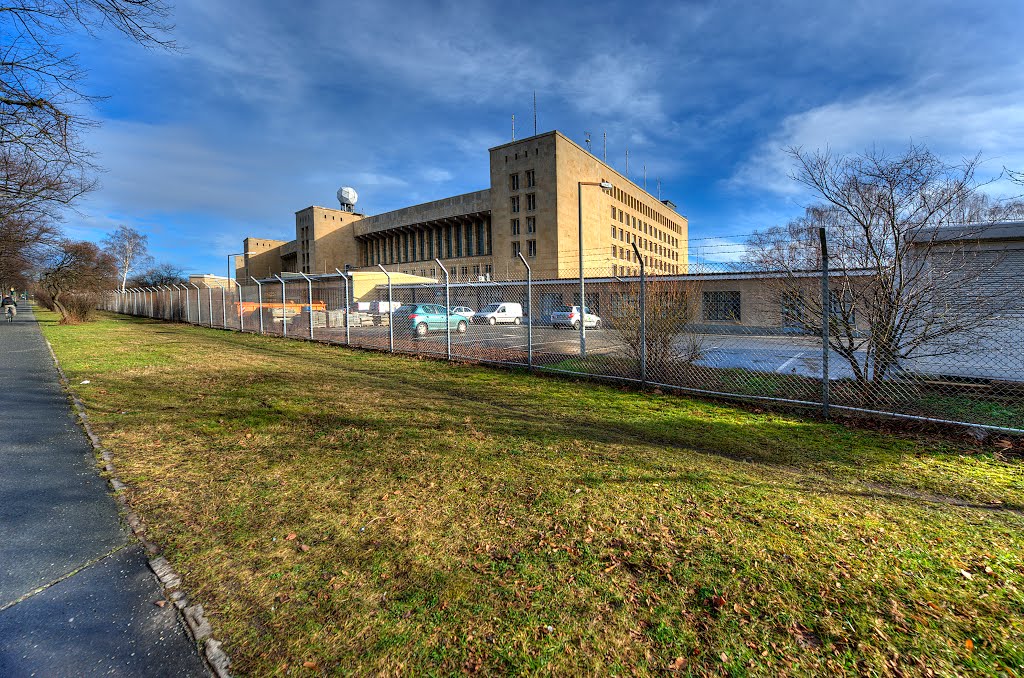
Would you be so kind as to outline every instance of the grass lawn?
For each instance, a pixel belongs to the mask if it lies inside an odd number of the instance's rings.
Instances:
[[[192,598],[205,605],[239,675],[385,674],[796,675],[847,674],[918,675],[1019,675],[1024,668],[1024,465],[952,440],[883,434],[677,397],[634,393],[600,385],[107,315],[87,326],[61,327],[50,314],[39,313],[41,324],[128,487],[129,500],[181,575]]]

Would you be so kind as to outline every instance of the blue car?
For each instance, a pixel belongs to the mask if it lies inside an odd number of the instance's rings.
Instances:
[[[409,304],[400,307],[394,311],[394,321],[397,328],[409,329],[414,336],[422,337],[431,331],[444,331],[449,327],[459,333],[466,333],[470,319],[465,316],[457,313],[446,313],[445,307],[435,304]]]

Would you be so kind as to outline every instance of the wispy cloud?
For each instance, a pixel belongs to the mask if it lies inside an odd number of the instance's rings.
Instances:
[[[979,154],[988,161],[982,173],[998,174],[1003,165],[1024,167],[1024,149],[1018,141],[1024,137],[1024,102],[1019,97],[1020,87],[1005,88],[1006,83],[1017,79],[1008,74],[1009,79],[1001,79],[990,91],[960,91],[930,80],[913,91],[903,92],[890,90],[872,93],[849,101],[836,102],[786,116],[769,138],[755,147],[749,157],[739,165],[728,182],[731,186],[743,189],[754,187],[782,194],[796,195],[803,189],[789,178],[793,163],[785,149],[798,146],[810,150],[829,148],[839,154],[858,153],[873,147],[897,152],[911,143],[922,143],[952,162]]]

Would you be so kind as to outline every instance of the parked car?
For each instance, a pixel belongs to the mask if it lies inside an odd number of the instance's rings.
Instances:
[[[521,304],[513,302],[495,302],[484,307],[473,316],[473,322],[494,325],[498,323],[511,323],[517,325],[521,324],[523,320],[523,312]]]
[[[459,306],[451,309],[451,311],[454,314],[461,315],[467,318],[471,321],[474,315],[474,310],[468,307],[462,306]]]
[[[396,328],[406,329],[416,336],[424,336],[431,331],[445,331],[448,326],[459,333],[466,333],[470,319],[466,316],[452,312],[447,315],[447,320],[444,306],[433,304],[412,304],[401,306],[395,310],[393,315]]]
[[[580,310],[578,306],[560,306],[553,311],[550,317],[550,320],[553,327],[571,327],[578,330],[580,326]],[[584,319],[585,327],[597,329],[601,329],[601,318],[595,314],[591,313],[590,308],[584,308]]]

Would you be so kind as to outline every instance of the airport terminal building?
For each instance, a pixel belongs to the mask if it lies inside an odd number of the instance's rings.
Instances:
[[[383,266],[388,270],[431,279],[444,277],[434,260],[439,259],[455,281],[504,280],[522,279],[526,273],[519,254],[526,258],[536,279],[561,279],[579,276],[581,220],[584,268],[588,275],[629,276],[640,273],[632,245],[636,242],[650,274],[686,274],[688,222],[670,201],[656,198],[557,130],[490,148],[490,188],[372,216],[361,214],[344,205],[339,209],[310,206],[295,213],[295,240],[288,241],[251,237],[244,240],[244,258],[237,263],[236,276],[239,282],[288,273],[321,274]],[[607,189],[597,185],[603,181],[612,185]]]

